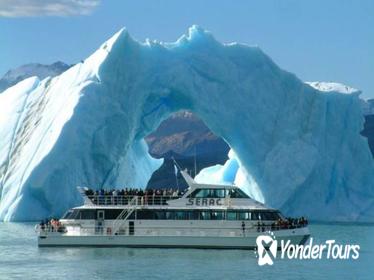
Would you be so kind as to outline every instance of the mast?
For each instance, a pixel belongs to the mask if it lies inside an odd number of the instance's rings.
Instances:
[[[180,172],[180,173],[186,182],[189,187],[194,187],[192,186],[197,184],[196,183],[192,177],[188,174],[187,169],[183,170],[181,168],[175,160],[176,159],[172,158],[176,167],[177,167]]]

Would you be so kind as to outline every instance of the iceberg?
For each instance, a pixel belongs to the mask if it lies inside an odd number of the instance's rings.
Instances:
[[[189,31],[175,42],[169,43],[147,40],[143,43],[133,40],[125,28],[118,32],[89,57],[58,76],[41,80],[29,78],[6,90],[0,96],[0,220],[21,221],[61,215],[66,209],[80,203],[80,198],[75,186],[104,187],[145,186],[153,172],[163,161],[151,158],[143,139],[172,113],[184,109],[192,111],[202,119],[216,135],[221,136],[233,149],[228,164],[209,170],[217,179],[236,183],[257,199],[282,210],[287,214],[305,215],[311,219],[329,221],[374,221],[374,167],[367,140],[359,134],[364,124],[358,94],[342,94],[334,87],[326,90],[304,83],[293,74],[283,70],[258,48],[237,43],[223,44],[214,39],[211,33],[197,26],[192,26]],[[207,170],[198,177],[210,177]]]

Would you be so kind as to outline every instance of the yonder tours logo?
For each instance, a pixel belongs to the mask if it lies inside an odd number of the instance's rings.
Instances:
[[[258,263],[261,267],[262,266],[266,264],[271,265],[273,265],[274,259],[276,258],[277,250],[277,240],[272,236],[274,235],[261,235],[257,237],[256,241],[258,257]]]
[[[306,244],[300,245],[291,243],[291,240],[283,240],[277,241],[271,231],[267,234],[259,235],[256,240],[257,249],[258,265],[262,266],[265,265],[273,265],[277,258],[284,259],[294,259],[307,260],[314,259],[314,260],[323,258],[337,260],[335,259],[344,260],[352,259],[355,260],[359,258],[359,254],[360,246],[356,244],[339,244],[334,240],[327,240],[321,244],[314,244],[313,238],[310,238]],[[278,252],[278,244],[280,249]]]

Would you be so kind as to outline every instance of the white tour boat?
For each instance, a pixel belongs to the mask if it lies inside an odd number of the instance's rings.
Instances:
[[[87,195],[87,189],[79,188],[84,200],[84,205],[70,209],[60,220],[51,220],[37,226],[38,246],[117,246],[140,247],[220,248],[243,249],[254,249],[256,245],[256,238],[260,235],[271,233],[278,240],[289,240],[294,244],[304,244],[310,235],[305,218],[289,220],[284,218],[278,210],[268,208],[263,204],[252,199],[236,186],[232,185],[213,185],[196,183],[185,171],[181,172],[189,187],[183,196],[153,196]]]

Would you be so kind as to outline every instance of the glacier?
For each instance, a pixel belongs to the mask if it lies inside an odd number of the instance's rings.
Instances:
[[[60,215],[67,209],[82,202],[75,186],[104,187],[145,186],[151,175],[163,162],[150,157],[144,138],[172,113],[184,109],[192,111],[202,119],[216,135],[220,136],[232,147],[227,164],[200,172],[196,179],[234,182],[255,198],[273,207],[279,208],[287,215],[304,215],[311,219],[325,221],[349,221],[374,222],[374,167],[367,140],[359,134],[364,124],[357,90],[341,94],[341,88],[336,85],[305,83],[293,74],[281,69],[259,48],[237,43],[222,44],[215,39],[211,33],[197,26],[193,26],[173,44],[148,40],[141,42],[134,40],[125,29],[120,30],[89,57],[58,76],[41,80],[34,77],[24,80],[0,94],[0,219],[6,221],[25,221]]]

